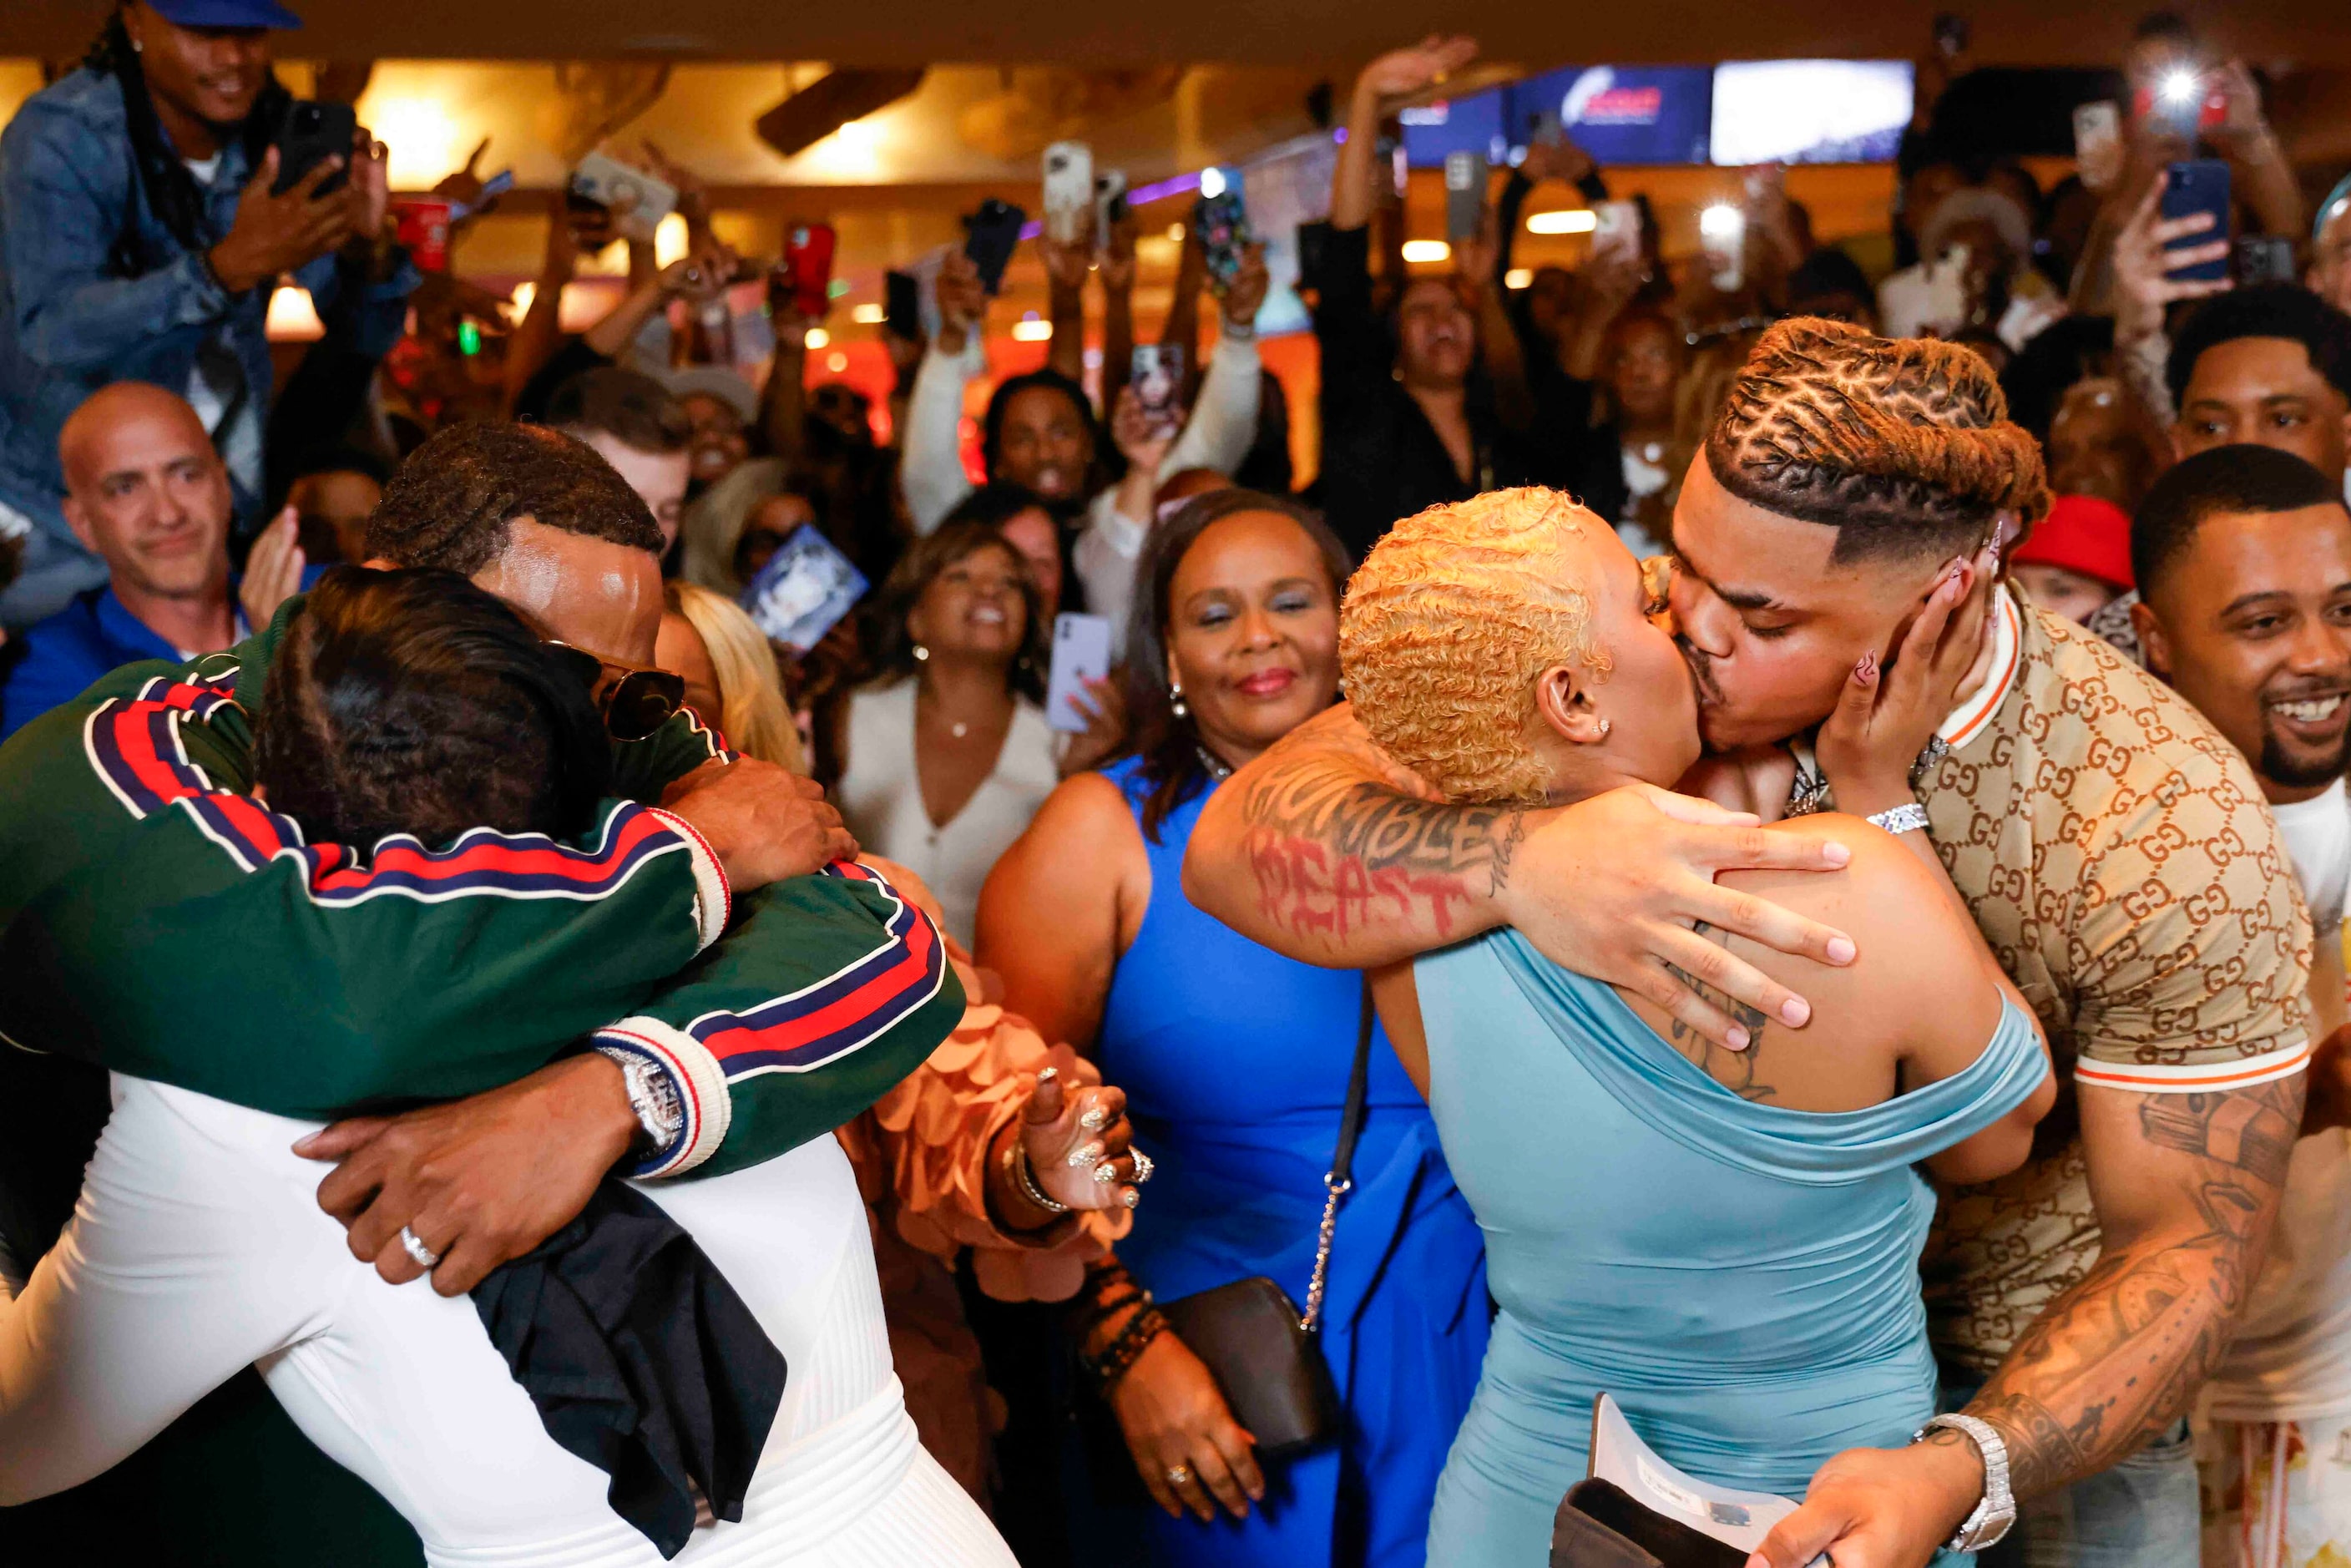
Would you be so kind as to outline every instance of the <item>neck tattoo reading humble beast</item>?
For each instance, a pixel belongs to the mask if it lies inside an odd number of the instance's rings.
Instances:
[[[1677,1050],[1709,1076],[1741,1098],[1752,1102],[1768,1102],[1777,1091],[1771,1086],[1755,1082],[1769,1020],[1763,1012],[1717,989],[1668,961],[1663,967],[1704,1000],[1728,1013],[1748,1030],[1750,1042],[1746,1050],[1734,1051],[1704,1037],[1677,1017],[1670,1021],[1668,1038]],[[1727,948],[1729,936],[1702,922],[1695,923],[1694,933]]]

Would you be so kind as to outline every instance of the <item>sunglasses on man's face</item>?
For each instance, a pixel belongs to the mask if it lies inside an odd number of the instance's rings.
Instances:
[[[634,741],[650,737],[684,706],[684,678],[672,672],[626,664],[559,641],[547,640],[544,643],[578,674],[589,690],[609,732],[615,740]]]

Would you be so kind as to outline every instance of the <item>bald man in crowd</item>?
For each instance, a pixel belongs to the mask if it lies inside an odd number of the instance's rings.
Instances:
[[[276,524],[255,547],[255,574],[240,603],[226,549],[233,506],[229,476],[193,408],[177,394],[148,383],[124,381],[97,391],[68,417],[57,443],[68,491],[61,508],[76,538],[108,566],[109,581],[25,631],[23,654],[0,685],[0,738],[76,695],[113,667],[147,658],[179,661],[229,647],[252,632],[296,587],[302,564],[287,523]]]

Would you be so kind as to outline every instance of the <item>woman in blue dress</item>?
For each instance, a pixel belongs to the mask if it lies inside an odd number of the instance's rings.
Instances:
[[[1811,1026],[1796,1034],[1717,995],[1751,1030],[1744,1051],[1714,1049],[1646,1000],[1559,967],[1507,929],[1379,975],[1374,988],[1401,1057],[1427,1092],[1447,1154],[1486,1234],[1499,1316],[1476,1400],[1454,1446],[1433,1512],[1428,1560],[1446,1568],[1531,1568],[1546,1561],[1555,1508],[1586,1469],[1594,1396],[1612,1394],[1641,1437],[1675,1467],[1725,1487],[1801,1496],[1819,1466],[1843,1448],[1903,1445],[1935,1415],[1936,1385],[1917,1269],[1935,1201],[1915,1164],[1950,1182],[1984,1181],[2021,1165],[2055,1092],[2038,1030],[1958,899],[1921,825],[1892,812],[1886,826],[1825,814],[1779,826],[1838,838],[1852,852],[1844,874],[1734,873],[1726,881],[1869,939],[1852,967],[1828,970],[1738,944],[1736,951],[1813,1000]],[[1562,803],[1634,782],[1672,786],[1700,758],[1692,676],[1632,557],[1607,525],[1563,496],[1531,489],[1492,493],[1399,522],[1351,584],[1341,642],[1348,692],[1371,737],[1451,800]],[[1947,694],[1970,657],[1938,643],[1958,591],[1947,588],[1917,618],[1880,705],[1873,668],[1856,674],[1858,712],[1929,702],[1934,674]]]
[[[1136,1311],[1135,1285],[1163,1301],[1261,1274],[1304,1304],[1358,1032],[1361,977],[1283,959],[1194,909],[1181,889],[1181,859],[1202,803],[1219,779],[1334,700],[1343,551],[1320,521],[1287,501],[1231,489],[1199,497],[1154,532],[1141,559],[1126,660],[1134,751],[1121,762],[1065,782],[992,874],[979,907],[979,961],[1003,975],[1007,1005],[1095,1057],[1125,1090],[1136,1140],[1158,1166],[1118,1260],[1134,1287],[1106,1267],[1096,1278],[1104,1313],[1080,1351],[1100,1360]],[[1421,1562],[1436,1479],[1475,1386],[1489,1329],[1480,1233],[1441,1155],[1430,1113],[1383,1037],[1374,1036],[1353,1190],[1340,1207],[1318,1337],[1343,1412],[1337,1441],[1280,1463],[1260,1458],[1204,1364],[1171,1330],[1150,1337],[1107,1394],[1137,1470],[1165,1515],[1150,1515],[1144,1559],[1155,1564],[1402,1568]]]

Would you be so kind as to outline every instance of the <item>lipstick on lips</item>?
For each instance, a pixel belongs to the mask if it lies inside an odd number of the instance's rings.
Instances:
[[[1286,690],[1297,679],[1295,671],[1279,667],[1258,672],[1236,684],[1236,689],[1243,695],[1254,697],[1266,697],[1278,695]]]

